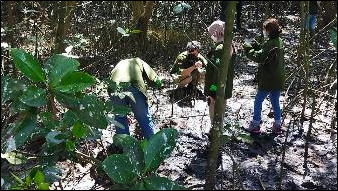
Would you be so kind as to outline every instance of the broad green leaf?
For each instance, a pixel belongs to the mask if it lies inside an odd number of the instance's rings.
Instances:
[[[88,74],[83,72],[73,72],[64,76],[61,80],[60,84],[54,88],[62,92],[73,93],[78,92],[87,88],[94,84],[95,82],[94,78]]]
[[[144,187],[148,190],[185,190],[187,189],[183,187],[168,179],[164,177],[155,176],[152,176],[145,178],[144,181],[145,182]]]
[[[102,133],[103,132],[99,131],[99,129],[91,127],[85,124],[84,124],[86,131],[83,138],[86,140],[93,140],[100,139],[102,135]]]
[[[77,60],[61,55],[54,55],[46,61],[45,66],[45,67],[48,72],[49,82],[51,87],[54,87],[60,84],[62,78],[68,74],[74,72],[80,65],[80,64]]]
[[[84,123],[92,127],[101,128],[99,129],[104,129],[108,126],[108,122],[104,113],[104,103],[96,98],[95,96],[89,96],[85,95],[81,101],[79,107],[79,108],[76,112],[83,123]]]
[[[20,80],[9,78],[11,77],[5,76],[1,76],[1,104],[3,105],[6,101],[14,99],[18,97],[22,94],[22,91],[26,89],[26,85],[22,82]]]
[[[23,50],[19,49],[11,49],[10,52],[11,56],[13,59],[14,63],[18,69],[19,70],[27,77],[34,82],[44,82],[45,80],[45,76],[42,69],[40,64],[38,62],[31,54],[27,53]]]
[[[46,105],[47,102],[46,97],[46,90],[42,89],[32,86],[30,86],[23,94],[19,99],[20,99],[20,101],[27,105],[34,107],[40,107]]]
[[[181,3],[175,6],[173,10],[174,13],[177,14],[181,13],[184,9],[191,9],[191,6],[189,4],[182,2],[184,3]]]
[[[4,142],[2,142],[2,146],[1,146],[3,151],[1,152],[10,152],[15,150],[25,144],[27,140],[29,140],[34,131],[36,131],[36,120],[37,116],[35,115],[27,114],[27,115],[22,121],[17,123],[13,130],[12,135]]]
[[[38,190],[49,190],[49,184],[44,182],[39,184],[38,185]]]
[[[124,154],[113,154],[105,159],[102,164],[103,165],[103,169],[108,175],[112,180],[118,183],[130,183],[136,176],[136,175],[133,171],[133,167],[131,163],[130,162],[129,157]]]
[[[138,33],[141,33],[143,31],[135,29],[130,32],[136,34]]]
[[[247,143],[252,144],[254,140],[253,139],[248,133],[240,133],[237,138],[239,140],[245,143]]]
[[[116,114],[124,116],[131,112],[131,108],[124,106],[114,106],[113,109],[113,114]]]
[[[59,121],[56,120],[51,112],[43,112],[39,114],[40,120],[41,118],[43,125],[44,123],[44,128],[51,130],[52,129],[56,129],[59,125]]]
[[[104,102],[104,110],[108,113],[112,111],[113,111],[114,107],[115,107],[113,103],[109,98],[108,100]]]
[[[145,155],[145,172],[149,172],[153,170],[156,170],[163,161],[166,157],[167,158],[175,147],[176,143],[177,134],[177,130],[168,128],[164,129],[163,129],[151,137],[146,146],[144,151]]]
[[[146,184],[142,181],[140,182],[136,182],[132,187],[131,186],[129,190],[146,190],[145,186],[143,185]]]
[[[13,152],[9,152],[7,153],[1,153],[1,158],[3,158],[7,159],[7,161],[11,164],[17,165],[26,163],[27,159],[28,158],[19,153]]]
[[[67,139],[66,144],[65,146],[68,151],[74,151],[75,149],[75,143],[73,141],[69,140],[68,141]]]
[[[65,107],[75,109],[73,108],[78,108],[80,104],[80,98],[76,97],[76,95],[75,94],[59,92],[60,91],[54,91],[55,98],[56,98],[58,102],[62,103]]]
[[[140,145],[143,151],[145,151],[146,146],[148,142],[146,139],[144,139],[140,141]]]
[[[24,182],[17,176],[11,172],[10,173],[19,184],[24,184]]]
[[[125,155],[126,154],[128,156],[131,163],[134,168],[133,167],[133,172],[139,176],[141,176],[141,174],[144,168],[144,154],[142,149],[138,140],[133,137],[126,135],[115,134],[115,135],[113,138],[113,142],[118,145],[122,146]]]
[[[62,172],[60,168],[56,166],[47,166],[43,168],[42,171],[44,175],[45,181],[46,182],[51,184],[55,182],[60,180],[62,175]]]
[[[112,118],[108,116],[106,116],[106,117],[110,124],[112,124],[119,128],[124,129],[125,127],[120,123],[115,120],[115,118],[116,117]]]
[[[37,184],[37,185],[44,182],[44,177],[43,173],[39,170],[37,170],[35,174],[33,179],[34,179],[35,184]]]
[[[83,124],[79,119],[77,122],[76,121],[72,129],[72,133],[75,137],[79,139],[82,138],[83,135],[85,134],[86,130]]]
[[[59,144],[63,142],[65,141],[62,139],[58,139],[57,136],[62,134],[61,132],[55,131],[51,131],[46,135],[45,139],[46,138],[47,143],[54,144]]]
[[[27,105],[23,103],[19,100],[19,97],[18,99],[13,102],[12,102],[10,110],[11,113],[15,114],[22,113],[20,114],[25,113],[26,113],[30,111],[33,107]]]
[[[70,128],[70,127],[74,125],[74,123],[78,120],[78,116],[71,110],[69,110],[65,113],[64,113],[63,117],[60,123],[60,126],[64,129]]]
[[[125,35],[126,33],[126,31],[122,28],[121,27],[117,27],[117,30],[120,34]]]

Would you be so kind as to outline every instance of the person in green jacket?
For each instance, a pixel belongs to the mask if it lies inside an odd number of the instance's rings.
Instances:
[[[205,73],[204,69],[207,65],[207,61],[203,55],[198,52],[201,48],[201,44],[197,41],[192,41],[187,43],[186,50],[178,55],[172,68],[170,73],[176,80],[179,88],[185,88],[190,90],[198,85],[200,81],[204,79]]]
[[[224,22],[219,20],[212,22],[212,24],[208,27],[208,31],[211,35],[211,37],[215,43],[215,45],[212,49],[207,55],[209,62],[206,68],[205,83],[204,89],[204,93],[207,98],[209,108],[209,112],[211,124],[213,123],[214,114],[215,98],[216,100],[217,83],[219,79],[218,73],[222,55],[223,50],[224,32]],[[234,64],[236,60],[236,49],[233,43],[230,51],[232,56],[229,65],[226,84],[225,95],[225,99],[228,99],[232,97],[233,84],[234,72]],[[224,110],[226,105],[226,100],[224,103]]]
[[[274,116],[274,123],[271,131],[275,134],[282,134],[281,121],[281,113],[280,104],[279,100],[281,91],[284,89],[285,77],[284,54],[284,46],[282,41],[280,37],[281,32],[281,28],[277,20],[273,18],[268,18],[263,24],[263,31],[264,37],[267,41],[261,45],[256,42],[254,43],[244,45],[244,51],[248,58],[258,63],[258,91],[255,98],[254,105],[254,112],[253,119],[247,129],[249,132],[256,133],[260,133],[260,127],[262,104],[265,98],[269,95],[271,103],[273,108]]]
[[[123,83],[128,85],[123,85],[121,92],[126,92],[133,95],[134,100],[127,96],[121,97],[109,88],[108,87],[108,92],[114,106],[121,106],[130,107],[134,115],[140,126],[143,136],[148,140],[154,133],[153,128],[153,124],[149,110],[147,100],[147,96],[145,80],[149,86],[157,87],[161,87],[161,81],[159,77],[151,67],[145,62],[139,58],[132,58],[130,59],[121,60],[114,68],[111,73],[110,80],[111,80],[118,85]],[[116,115],[115,118],[116,121],[123,125],[124,128],[117,127],[117,134],[130,134],[129,129],[127,115]]]

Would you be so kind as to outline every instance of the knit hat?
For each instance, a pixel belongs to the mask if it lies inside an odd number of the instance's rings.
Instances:
[[[191,50],[195,49],[200,50],[201,47],[201,43],[197,41],[190,41],[192,42],[188,42],[186,48],[187,50]]]
[[[224,29],[225,23],[223,21],[219,20],[216,21],[215,21],[208,27],[208,31],[211,36],[212,39],[217,43],[217,42],[221,42],[224,41]]]

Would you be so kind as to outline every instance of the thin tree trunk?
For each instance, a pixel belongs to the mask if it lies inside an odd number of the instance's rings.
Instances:
[[[141,37],[144,43],[145,41],[146,43],[147,36],[147,32],[148,28],[149,20],[151,16],[153,8],[155,4],[155,1],[146,1],[146,2],[145,6],[144,11],[141,16],[139,20],[140,28],[138,28],[142,31],[141,35],[142,35]]]
[[[132,2],[132,12],[133,10],[132,17],[133,23],[136,24],[136,29],[140,30],[142,32],[134,36],[136,37],[134,39],[134,40],[137,44],[138,49],[136,51],[140,52],[139,53],[139,54],[143,54],[147,49],[148,44],[147,37],[148,26],[150,18],[151,17],[153,8],[155,4],[155,1],[145,1],[145,5],[143,1],[134,1],[136,2]]]
[[[223,47],[223,51],[221,63],[219,67],[219,76],[218,74],[220,80],[217,84],[218,89],[217,91],[215,103],[214,118],[213,125],[210,131],[210,148],[208,156],[208,161],[206,171],[206,178],[205,189],[208,190],[214,189],[216,173],[217,162],[217,156],[219,151],[220,143],[220,138],[222,131],[223,127],[225,106],[224,91],[226,87],[226,81],[228,70],[229,63],[231,58],[231,44],[233,36],[233,29],[236,1],[229,1],[225,13],[225,21],[224,38],[225,36]]]
[[[305,117],[305,111],[307,103],[307,98],[309,82],[309,54],[309,38],[309,26],[306,31],[305,29],[305,37],[302,42],[300,42],[302,47],[304,48],[303,53],[303,57],[304,75],[304,85],[303,96],[303,100],[301,116],[301,122],[302,126],[306,118]],[[309,11],[309,1],[306,1],[305,6],[305,15],[308,15]]]
[[[137,23],[143,11],[143,1],[132,1],[132,21],[135,23]]]
[[[58,22],[56,35],[55,44],[55,49],[54,53],[58,54],[63,52],[65,49],[64,38],[65,40],[66,33],[70,25],[71,17],[71,11],[73,10],[76,3],[76,1],[62,1],[58,12],[59,12],[58,17],[59,17]]]
[[[7,7],[7,22],[9,31],[7,37],[6,41],[10,46],[11,48],[15,47],[14,36],[14,30],[14,11],[13,13],[15,3],[13,2],[15,1],[6,1],[4,2],[8,5],[4,6]],[[13,71],[13,75],[16,76],[17,76],[17,71],[15,66],[13,62],[11,61],[10,60],[12,67]],[[5,69],[4,71],[6,71]]]
[[[300,15],[301,19],[300,28],[300,38],[299,42],[298,55],[297,66],[300,67],[304,58],[305,52],[305,45],[304,47],[305,41],[305,32],[306,34],[305,27],[306,20],[305,9],[305,1],[300,1]],[[300,89],[302,80],[302,75],[300,75],[297,82],[297,88]]]
[[[304,161],[303,166],[305,170],[304,176],[305,175],[307,174],[307,163],[308,153],[309,143],[311,135],[312,128],[314,120],[315,110],[316,112],[316,107],[315,92],[312,92],[313,95],[312,96],[313,101],[312,105],[312,109],[311,114],[309,126],[306,137],[304,157]]]

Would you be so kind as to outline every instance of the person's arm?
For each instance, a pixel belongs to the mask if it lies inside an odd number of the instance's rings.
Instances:
[[[145,79],[147,82],[149,86],[159,88],[162,86],[161,80],[160,78],[156,73],[147,63],[143,61],[142,63],[143,67],[143,71],[145,75],[144,74]]]
[[[183,76],[187,76],[196,69],[202,67],[202,65],[203,65],[201,61],[196,62],[193,66],[192,66],[186,69],[184,69],[181,71],[181,75]]]
[[[269,58],[268,57],[272,50],[273,51],[271,46],[269,42],[269,41],[262,45],[262,49],[258,50],[256,50],[252,47],[250,47],[246,48],[245,53],[249,59],[250,59],[258,63],[263,64],[267,62],[265,61]]]

